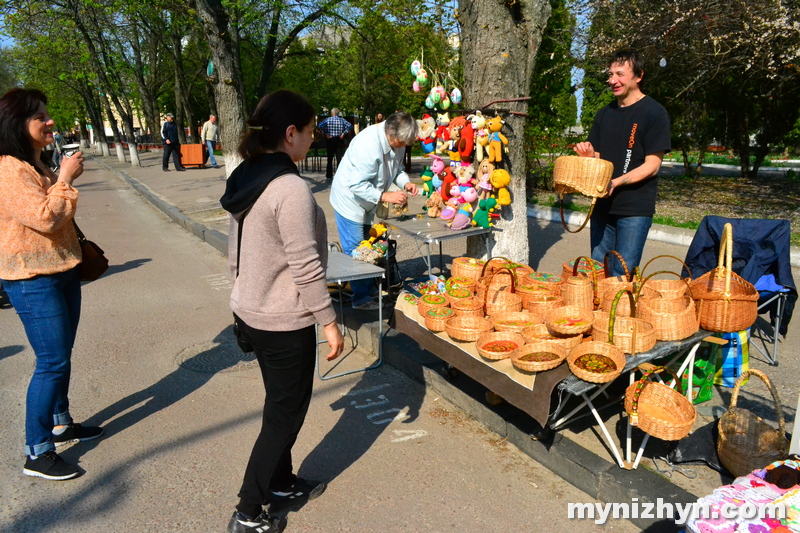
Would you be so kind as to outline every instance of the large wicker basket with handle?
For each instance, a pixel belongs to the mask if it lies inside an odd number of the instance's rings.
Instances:
[[[598,197],[603,197],[607,195],[608,186],[613,172],[613,163],[599,158],[595,158],[575,156],[561,156],[555,160],[553,177],[555,190],[559,193],[561,202],[560,209],[562,225],[569,233],[576,233],[584,228],[590,217]],[[568,228],[564,219],[563,204],[564,194],[579,193],[591,197],[592,203],[585,220],[578,230],[573,231]]]
[[[720,244],[718,267],[694,280],[690,285],[692,296],[698,303],[700,315],[700,328],[716,332],[733,332],[745,330],[751,326],[757,318],[759,293],[754,286],[732,271],[732,260],[733,238],[731,223],[727,223],[724,227]]]
[[[641,290],[647,287],[654,281],[676,281],[684,285],[683,292],[671,286],[667,292],[655,291],[655,295],[640,296],[637,301],[637,316],[653,325],[657,340],[672,341],[681,340],[690,336],[699,330],[699,318],[694,301],[689,295],[684,294],[688,290],[688,282],[675,273],[671,273],[678,276],[679,280],[653,280],[649,277],[644,280]],[[678,296],[666,297],[665,294]],[[651,275],[661,274],[658,272]]]
[[[696,419],[696,411],[691,401],[682,394],[681,381],[672,371],[665,367],[659,366],[646,371],[640,380],[628,386],[625,393],[624,405],[632,426],[636,426],[650,435],[663,440],[672,441],[679,440],[688,435],[692,428]],[[649,380],[650,376],[656,373],[666,371],[673,375],[678,391],[662,383],[654,382]]]
[[[610,313],[599,311],[595,312],[595,318],[592,329],[593,340],[608,341],[621,349],[625,353],[633,354],[647,351],[653,348],[656,342],[656,333],[652,324],[636,317],[636,309],[632,292],[624,288],[616,295]],[[627,295],[632,312],[630,317],[618,317],[616,311],[617,304],[623,295]]]
[[[594,267],[595,263],[589,258],[585,257],[578,257],[574,264],[572,274],[562,286],[562,296],[566,305],[581,307],[590,310],[594,310],[599,303],[597,290],[598,286],[598,282],[597,273]],[[591,269],[591,277],[587,277],[579,274],[579,269],[583,260]]]
[[[718,421],[717,453],[722,464],[736,477],[746,475],[752,471],[766,466],[772,462],[786,458],[789,448],[789,443],[785,434],[785,423],[782,411],[782,404],[777,390],[765,374],[757,369],[750,369],[743,372],[737,380],[731,397],[729,409]],[[769,389],[775,406],[778,428],[774,428],[749,411],[736,406],[741,385],[748,376],[755,376],[761,379]]]
[[[477,281],[481,277],[485,261],[469,257],[458,257],[453,259],[451,267],[451,275],[455,277],[466,277]]]

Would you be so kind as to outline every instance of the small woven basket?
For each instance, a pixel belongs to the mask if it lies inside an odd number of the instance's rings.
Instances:
[[[474,297],[463,299],[455,301],[451,304],[451,307],[454,311],[455,316],[463,316],[478,317],[480,318],[484,317],[483,302]]]
[[[567,356],[567,352],[563,347],[553,343],[545,342],[526,344],[513,352],[510,357],[511,362],[514,367],[520,370],[528,372],[540,372],[550,370],[557,367],[563,363]]]
[[[580,261],[582,257],[578,257],[562,264],[562,269],[561,276],[563,280],[566,280],[573,275],[573,271],[575,268],[575,264],[578,263],[577,271],[577,275],[581,275],[585,277],[590,277],[593,270],[595,272],[599,280],[606,276],[603,271],[603,264],[595,260],[585,261],[587,258],[583,257],[583,261]]]
[[[660,255],[654,257],[648,261],[642,269],[641,277],[649,279],[648,286],[658,292],[661,297],[665,299],[680,298],[687,292],[691,278],[691,269],[683,260],[671,255]],[[656,274],[647,275],[647,270],[650,264],[661,258],[669,258],[678,261],[686,270],[689,274],[689,278],[681,278],[680,274],[674,272],[664,271],[656,273],[667,273],[675,276],[679,279],[650,279]],[[644,294],[643,297],[648,297]]]
[[[636,309],[633,300],[633,293],[627,289],[619,292],[616,296],[610,314],[600,310],[596,312],[592,330],[592,338],[596,341],[607,341],[618,347],[625,353],[633,354],[647,351],[653,348],[656,342],[656,333],[653,325],[643,320],[636,318]],[[628,294],[632,317],[619,317],[616,313],[616,305],[622,296]]]
[[[551,310],[546,316],[545,322],[549,331],[554,334],[566,335],[568,336],[582,334],[590,330],[594,319],[593,311],[580,307],[567,305],[562,307]]]
[[[468,289],[470,291],[474,293],[476,284],[476,279],[464,276],[452,276],[446,280],[445,285],[447,289],[456,288]]]
[[[601,303],[605,295],[610,291],[614,296],[621,288],[631,288],[631,283],[635,277],[629,270],[627,264],[622,256],[617,251],[611,250],[606,253],[604,257],[603,268],[603,278],[598,281],[597,286],[597,298]],[[614,255],[622,267],[624,274],[621,276],[611,276],[611,271],[609,259]]]
[[[587,257],[579,257],[574,262],[572,271],[572,275],[568,277],[562,287],[562,295],[565,301],[565,305],[582,307],[593,311],[599,304],[597,288],[598,288],[598,279],[594,261]],[[588,266],[591,276],[580,274],[580,266],[582,261]]]
[[[484,358],[496,361],[509,358],[514,350],[524,345],[524,339],[521,334],[509,331],[502,331],[500,332],[489,332],[485,333],[478,338],[476,342],[476,348],[479,354]],[[494,345],[494,350],[487,347]]]
[[[754,470],[762,468],[775,461],[784,459],[788,456],[789,444],[785,434],[785,423],[782,411],[782,404],[777,390],[765,374],[757,369],[744,370],[737,380],[731,397],[729,409],[718,421],[718,429],[717,452],[722,465],[736,477],[746,475]],[[755,376],[761,379],[770,391],[776,411],[778,428],[774,428],[747,410],[737,407],[738,396],[740,388],[748,376]]]
[[[575,347],[579,345],[583,340],[582,334],[568,336],[564,335],[554,335],[547,328],[546,324],[542,323],[524,329],[522,334],[528,344],[548,343],[562,347],[568,353]]]
[[[439,332],[445,331],[446,321],[454,316],[454,311],[447,307],[434,307],[427,311],[424,317],[425,325],[430,331]]]
[[[565,306],[563,298],[559,295],[552,295],[534,296],[527,296],[527,307],[525,307],[526,301],[525,297],[523,297],[523,305],[531,314],[540,316],[542,321],[545,320],[547,313],[554,309]]]
[[[560,276],[553,274],[544,272],[534,271],[518,277],[519,286],[536,285],[556,290],[565,280]]]
[[[420,316],[424,318],[428,310],[429,310],[435,307],[448,307],[448,302],[444,296],[436,294],[428,294],[420,297],[417,302],[417,309]]]
[[[555,190],[561,195],[566,194],[579,193],[593,198],[604,197],[613,173],[613,163],[597,158],[574,156],[561,156],[556,159],[554,166],[553,175]]]
[[[593,383],[605,383],[616,379],[621,373],[625,366],[625,354],[618,348],[610,344],[603,342],[592,341],[582,343],[571,350],[567,358],[567,361],[570,369],[575,376],[585,381]],[[597,372],[582,368],[576,364],[577,359],[585,355],[602,355],[612,360],[616,368],[606,372]]]
[[[512,331],[521,334],[525,328],[541,323],[537,316],[532,315],[526,311],[519,311],[521,312],[500,313],[489,316],[495,331]]]
[[[642,292],[637,302],[637,316],[653,325],[657,340],[670,341],[680,340],[690,336],[699,330],[699,318],[694,301],[685,293],[689,289],[687,280],[681,279],[678,273],[670,273],[680,278],[676,280],[655,280],[650,278],[658,272],[644,279],[641,289],[649,288],[653,282],[674,281],[683,285],[683,292],[673,288],[663,293],[656,291],[655,295]],[[665,297],[665,293],[673,297]]]
[[[664,440],[671,441],[679,440],[688,435],[692,428],[696,419],[696,411],[691,401],[682,394],[681,381],[672,371],[665,367],[659,366],[646,371],[640,380],[628,386],[625,393],[624,405],[632,426],[638,427],[651,436]],[[664,371],[669,372],[675,380],[678,390],[671,388],[665,384],[649,381],[650,375]]]
[[[444,296],[451,307],[454,302],[463,300],[468,299],[473,297],[473,292],[466,288],[455,287],[446,289]]]
[[[479,317],[454,316],[448,320],[445,325],[445,331],[450,338],[458,342],[474,342],[483,334],[492,330],[492,324],[488,319]]]
[[[527,310],[530,300],[539,301],[549,296],[555,295],[552,289],[541,285],[522,285],[524,286],[517,285],[515,293],[520,296],[523,308]]]
[[[484,267],[485,261],[468,257],[459,257],[453,259],[451,267],[451,275],[454,277],[466,277],[478,281],[480,278]]]
[[[718,267],[694,280],[690,285],[692,297],[697,301],[700,315],[700,328],[716,332],[733,332],[745,330],[755,322],[758,314],[757,309],[759,294],[755,287],[731,270],[733,241],[731,224],[727,223],[724,227],[720,245]]]

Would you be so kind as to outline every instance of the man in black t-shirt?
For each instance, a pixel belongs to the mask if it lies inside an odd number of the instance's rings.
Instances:
[[[643,62],[636,51],[620,50],[611,57],[608,83],[617,100],[602,108],[597,114],[587,140],[574,146],[578,156],[602,158],[613,163],[614,169],[606,197],[598,199],[591,217],[590,241],[592,258],[602,262],[608,251],[615,250],[622,256],[631,272],[639,264],[655,210],[658,179],[657,175],[665,154],[671,150],[669,115],[662,106],[642,92]],[[624,274],[621,267],[616,261],[610,261],[613,276]]]

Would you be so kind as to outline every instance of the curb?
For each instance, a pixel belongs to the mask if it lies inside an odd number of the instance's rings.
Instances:
[[[485,388],[470,378],[450,369],[442,360],[423,350],[411,339],[393,330],[384,330],[383,356],[385,362],[411,379],[434,391],[469,416],[569,483],[587,493],[590,497],[605,503],[638,501],[655,503],[659,498],[671,503],[693,503],[699,498],[673,484],[666,479],[644,468],[625,470],[582,447],[561,433],[555,433],[551,442],[534,441],[531,437],[535,423],[521,411],[505,403],[491,407],[484,401]],[[227,256],[227,236],[192,220],[146,186],[123,171],[115,169],[99,159],[93,158],[102,166],[115,173],[148,201],[193,235]],[[672,520],[629,518],[631,522],[645,531],[676,532],[684,530]],[[553,215],[543,209],[528,207],[528,216],[544,217]],[[568,224],[583,214],[569,212]],[[371,330],[374,324],[363,324],[363,329]],[[555,211],[555,221],[560,221],[559,212]]]

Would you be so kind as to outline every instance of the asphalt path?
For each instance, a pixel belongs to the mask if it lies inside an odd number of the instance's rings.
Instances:
[[[112,266],[102,279],[84,286],[82,317],[73,358],[70,410],[77,421],[104,426],[106,435],[95,441],[62,448],[62,457],[86,470],[77,480],[55,482],[22,476],[25,392],[35,360],[14,310],[0,310],[0,411],[5,427],[0,436],[0,532],[144,532],[223,531],[232,511],[245,463],[259,426],[263,391],[258,368],[232,344],[226,259],[148,204],[113,172],[91,160],[77,185],[81,192],[77,220],[84,232],[104,248]],[[417,384],[385,365],[378,369],[318,383],[307,420],[294,451],[299,474],[331,482],[324,496],[289,514],[288,532],[489,532],[601,530],[594,522],[568,520],[567,504],[595,501]],[[601,529],[619,531],[637,531],[631,523],[619,519]]]

